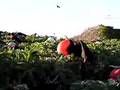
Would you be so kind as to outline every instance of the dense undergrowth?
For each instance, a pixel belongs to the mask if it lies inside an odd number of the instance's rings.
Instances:
[[[98,42],[96,42],[88,43],[87,45],[95,56],[96,64],[92,73],[90,72],[83,76],[87,77],[83,79],[82,80],[83,75],[81,69],[81,62],[77,61],[77,59],[72,55],[67,58],[65,58],[61,55],[57,54],[56,50],[57,46],[57,45],[61,39],[58,40],[56,37],[52,36],[39,36],[35,34],[31,35],[27,35],[19,33],[15,33],[1,32],[0,38],[0,90],[38,90],[42,89],[42,90],[46,89],[59,90],[99,90],[101,89],[106,90],[119,90],[120,88],[119,81],[116,82],[112,80],[109,80],[109,74],[110,72],[113,68],[110,67],[110,65],[119,65],[120,63],[120,58],[119,60],[120,52],[120,40],[118,39],[104,39]]]

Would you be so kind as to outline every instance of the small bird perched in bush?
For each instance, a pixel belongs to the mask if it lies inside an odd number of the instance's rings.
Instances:
[[[82,62],[84,63],[89,62],[89,63],[93,63],[93,54],[92,53],[87,46],[83,41],[76,41],[69,39],[64,39],[66,40],[62,40],[58,45],[57,50],[58,53],[64,55],[65,57],[69,55],[74,54],[74,56],[82,58]]]

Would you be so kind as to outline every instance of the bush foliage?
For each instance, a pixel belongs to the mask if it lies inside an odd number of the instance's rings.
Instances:
[[[109,74],[112,68],[108,66],[113,65],[119,65],[120,63],[119,57],[120,55],[120,42],[118,38],[111,38],[113,39],[107,38],[103,38],[102,41],[97,42],[87,43],[87,45],[90,49],[94,55],[97,63],[94,69],[94,73],[89,73],[85,76],[89,77],[83,80],[82,81],[81,63],[72,55],[67,58],[65,58],[61,55],[57,54],[56,50],[57,46],[57,44],[63,39],[57,39],[56,37],[52,36],[40,36],[36,34],[30,35],[19,34],[18,32],[14,33],[2,32],[0,32],[0,39],[1,37],[0,44],[0,89],[3,90],[38,90],[42,89],[63,90],[92,90],[97,89],[97,90],[101,89],[106,90],[116,90],[120,89],[119,82],[120,81],[116,82],[115,81],[109,80]],[[17,35],[16,39],[15,37],[14,39],[13,35]]]

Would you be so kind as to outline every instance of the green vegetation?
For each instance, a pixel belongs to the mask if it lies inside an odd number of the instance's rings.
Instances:
[[[105,26],[102,26],[102,28],[98,28],[101,30],[101,36],[104,37],[101,41],[87,43],[87,46],[90,48],[94,55],[97,63],[94,69],[94,73],[87,75],[90,77],[83,80],[81,78],[81,63],[77,61],[77,59],[72,55],[67,58],[65,58],[61,55],[57,54],[56,50],[57,46],[57,44],[63,39],[57,39],[56,37],[52,36],[40,36],[35,34],[31,35],[20,35],[16,32],[17,33],[0,32],[0,84],[0,89],[3,90],[11,90],[9,89],[16,90],[38,90],[42,89],[42,90],[46,89],[61,90],[97,90],[101,89],[106,90],[119,90],[120,88],[119,81],[117,82],[110,80],[109,79],[109,65],[120,65],[120,57],[119,59],[120,53],[120,42],[118,34],[116,39],[115,36],[110,36],[110,34],[102,34],[107,32]],[[15,38],[11,35],[17,35],[17,38]],[[107,37],[113,37],[111,38],[105,38]]]
[[[100,37],[104,39],[120,39],[120,29],[114,29],[113,27],[109,26],[99,25],[99,29]]]

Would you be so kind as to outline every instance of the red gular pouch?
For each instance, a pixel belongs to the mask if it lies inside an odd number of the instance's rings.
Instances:
[[[110,79],[114,80],[118,80],[120,77],[120,69],[115,69],[111,71],[110,75]]]
[[[72,41],[68,39],[64,39],[66,40],[62,40],[58,45],[57,50],[58,53],[64,55],[65,57],[71,54],[70,50],[69,50],[73,45]]]

